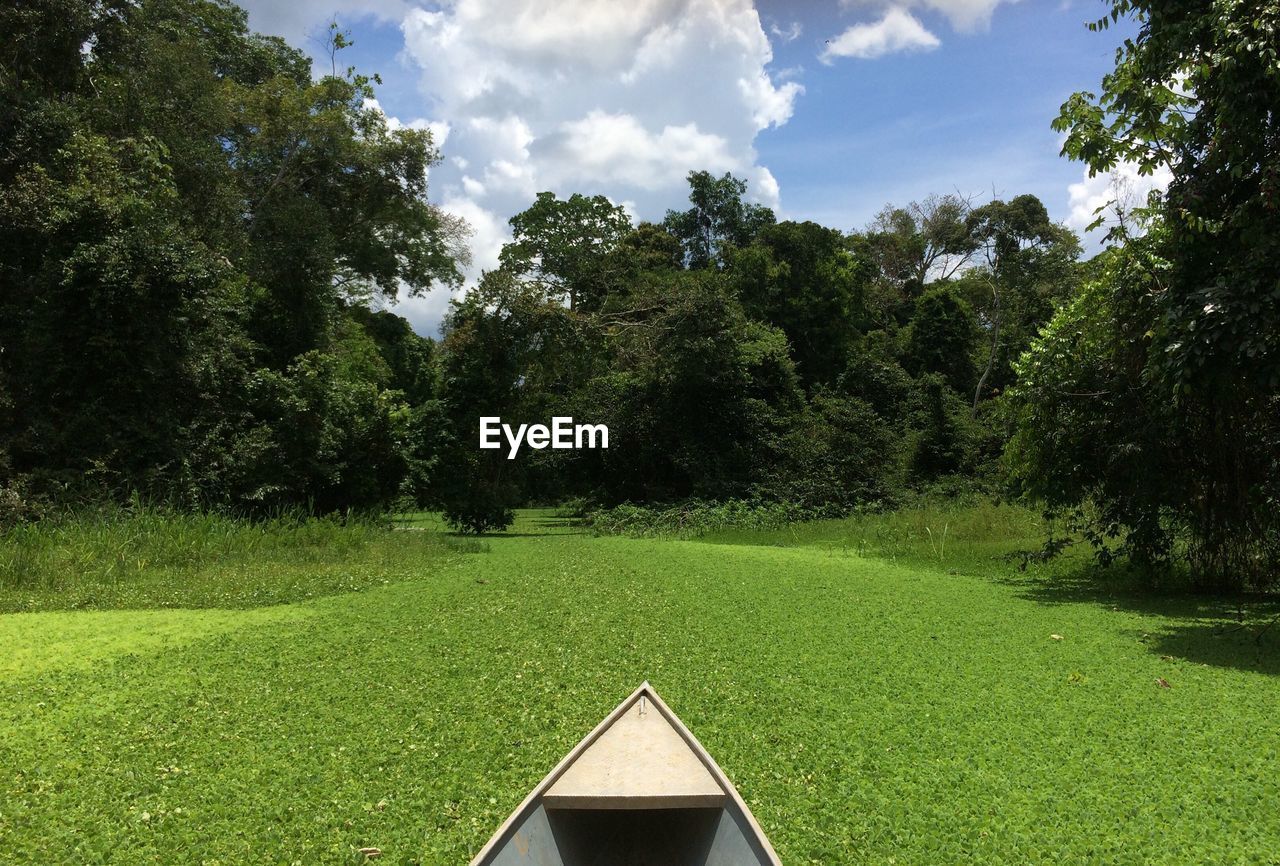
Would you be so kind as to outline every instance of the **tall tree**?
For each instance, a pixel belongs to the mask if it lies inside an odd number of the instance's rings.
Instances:
[[[691,208],[684,211],[668,210],[663,224],[667,230],[681,241],[685,251],[685,265],[692,269],[724,266],[728,248],[745,246],[765,227],[775,222],[775,216],[770,208],[745,201],[747,182],[727,173],[718,179],[706,171],[692,171],[688,176]]]
[[[973,359],[974,346],[978,328],[972,308],[950,285],[944,284],[929,289],[917,299],[914,313],[907,328],[903,364],[913,375],[938,374],[954,391],[966,393],[972,388],[976,374]]]
[[[1268,584],[1280,569],[1280,516],[1275,491],[1280,488],[1280,259],[1280,48],[1280,3],[1166,3],[1149,0],[1112,0],[1110,15],[1093,26],[1100,30],[1121,17],[1134,18],[1140,31],[1119,50],[1115,70],[1104,77],[1100,94],[1076,93],[1065,103],[1055,126],[1068,134],[1063,153],[1085,161],[1093,172],[1110,170],[1124,160],[1146,174],[1166,165],[1173,176],[1148,237],[1130,240],[1108,265],[1092,308],[1065,313],[1025,362],[1028,378],[1018,401],[1019,433],[1011,456],[1033,491],[1055,506],[1071,507],[1088,498],[1142,559],[1157,560],[1175,552],[1174,539],[1183,538],[1198,582],[1213,589]],[[1105,461],[1063,465],[1035,445],[1034,432],[1074,422],[1080,430],[1094,430],[1123,411],[1123,423],[1113,429],[1125,456],[1123,465]],[[1097,355],[1092,364],[1063,368],[1053,356]],[[1124,483],[1135,466],[1141,470],[1138,485]],[[1075,373],[1075,369],[1095,371],[1096,384]]]
[[[746,314],[778,327],[787,335],[800,375],[807,384],[832,383],[847,366],[852,346],[867,323],[863,296],[870,267],[848,250],[842,233],[811,222],[798,223],[788,221],[763,228],[753,243],[732,253],[729,270],[737,284]]]
[[[972,301],[987,338],[987,359],[974,389],[972,405],[975,413],[993,374],[1026,347],[1027,339],[1046,323],[1060,301],[1075,287],[1074,263],[1080,251],[1079,242],[1071,231],[1052,222],[1043,203],[1035,195],[1023,194],[1007,202],[998,199],[971,211],[965,222],[970,245],[976,251],[982,266],[966,274],[968,284],[979,289]],[[1011,324],[1015,332],[1013,340],[1006,331]]]
[[[609,451],[585,457],[596,464],[597,494],[607,501],[669,501],[688,497],[717,498],[749,495],[753,483],[780,457],[775,448],[787,415],[799,410],[803,399],[784,335],[779,330],[747,318],[727,277],[713,271],[661,271],[644,274],[625,307],[604,317],[611,364],[585,385],[578,404],[585,416],[607,423],[614,435]]]
[[[395,491],[397,406],[373,366],[357,362],[359,335],[348,326],[348,301],[458,282],[459,227],[426,200],[426,168],[438,157],[428,133],[390,129],[381,113],[369,107],[373,81],[353,73],[312,81],[309,58],[278,40],[249,33],[244,10],[216,0],[144,0],[140,2],[60,1],[0,7],[6,46],[0,53],[0,373],[10,395],[0,438],[12,444],[11,472],[45,477],[47,490],[80,483],[125,493],[134,488],[185,501],[267,506],[313,502],[328,507],[364,506]]]
[[[600,194],[589,198],[576,192],[563,201],[550,192],[541,192],[533,205],[510,219],[514,239],[503,247],[500,260],[504,268],[541,282],[550,295],[564,299],[571,309],[597,309],[603,304],[613,282],[609,255],[632,229],[630,220],[623,209]]]
[[[909,298],[918,295],[927,282],[950,279],[969,262],[977,245],[967,223],[972,207],[970,201],[956,194],[932,195],[901,207],[886,205],[864,233],[872,260],[884,278],[903,288]]]

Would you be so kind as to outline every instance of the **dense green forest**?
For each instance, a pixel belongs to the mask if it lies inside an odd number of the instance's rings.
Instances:
[[[313,79],[311,59],[278,39],[250,33],[240,8],[206,0],[54,0],[0,9],[0,386],[0,521],[29,520],[78,503],[135,498],[242,514],[369,511],[408,505],[442,510],[457,527],[479,531],[508,524],[515,506],[575,500],[594,507],[706,500],[785,504],[813,516],[892,506],[919,491],[946,495],[974,491],[1036,500],[1110,557],[1160,569],[1184,562],[1202,588],[1265,588],[1280,565],[1280,81],[1278,8],[1115,1],[1112,9],[1141,23],[1098,95],[1077,93],[1058,118],[1068,154],[1103,172],[1123,160],[1174,172],[1168,193],[1124,214],[1102,255],[1083,261],[1081,241],[1030,194],[975,202],[951,193],[887,207],[862,230],[785,221],[746,199],[743,180],[696,171],[661,223],[636,223],[604,196],[542,194],[514,218],[500,264],[451,307],[441,341],[417,335],[384,302],[462,284],[468,228],[428,201],[428,168],[441,157],[428,132],[390,127],[371,99],[378,81],[351,70]],[[479,416],[546,423],[556,415],[610,427],[608,450],[479,450]]]

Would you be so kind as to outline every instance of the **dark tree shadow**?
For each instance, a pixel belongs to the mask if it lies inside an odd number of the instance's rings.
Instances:
[[[1181,624],[1150,635],[1144,642],[1155,652],[1213,666],[1239,669],[1280,676],[1280,625],[1275,624],[1274,613],[1271,619],[1241,623],[1195,623]]]
[[[454,531],[445,533],[452,537],[485,539],[498,538],[529,538],[579,535],[587,533],[588,528],[583,521],[572,518],[550,517],[540,517],[519,520],[517,524],[534,529],[508,530],[499,530],[477,534],[462,533]],[[542,528],[546,531],[537,531]]]
[[[446,535],[453,538],[488,539],[515,538],[532,538],[562,536],[582,534],[570,531],[562,531],[558,532],[552,531],[541,532],[519,531],[488,531],[478,534],[450,531]]]
[[[1280,676],[1280,597],[1259,595],[1211,596],[1190,595],[1183,591],[1153,590],[1139,586],[1133,575],[1122,570],[1089,566],[1050,577],[1019,576],[1000,580],[1018,588],[1020,597],[1045,605],[1090,604],[1160,619],[1147,631],[1134,634],[1152,653],[1204,664]]]

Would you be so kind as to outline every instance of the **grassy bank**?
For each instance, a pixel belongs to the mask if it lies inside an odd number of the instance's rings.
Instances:
[[[719,543],[806,547],[881,559],[889,562],[949,569],[966,569],[986,572],[1005,564],[1017,567],[1023,561],[1021,554],[1034,554],[1043,547],[1049,528],[1039,513],[1020,506],[980,500],[965,504],[930,502],[897,511],[868,513],[840,519],[807,521],[758,531],[745,531],[731,528],[708,533],[702,540]],[[1082,546],[1068,551],[1051,569],[1055,572],[1075,571],[1088,562],[1088,551]]]
[[[374,520],[305,519],[291,515],[251,522],[214,514],[190,514],[143,508],[78,513],[0,531],[0,611],[176,607],[199,608],[241,608],[291,602],[385,584],[428,561],[483,547],[480,543],[452,539],[440,533],[392,533],[390,522]]]
[[[0,844],[9,862],[230,863],[358,863],[360,847],[381,848],[381,863],[463,864],[538,779],[636,684],[649,678],[736,782],[786,863],[1268,862],[1280,846],[1280,752],[1271,731],[1280,712],[1280,636],[1236,629],[1231,611],[1209,602],[1112,597],[1031,565],[1026,572],[985,554],[959,520],[932,563],[909,515],[881,525],[833,523],[694,541],[597,537],[563,527],[544,514],[524,513],[512,533],[488,538],[483,552],[455,554],[425,517],[362,544],[396,562],[364,591],[251,610],[58,611],[0,615],[0,657],[36,653],[29,665],[0,668]],[[871,539],[901,539],[896,561],[852,542],[865,528]]]

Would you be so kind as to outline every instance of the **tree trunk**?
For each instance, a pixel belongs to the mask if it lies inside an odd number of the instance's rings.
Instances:
[[[999,349],[999,339],[1002,320],[1002,310],[998,291],[993,284],[993,315],[991,348],[986,366],[976,386],[971,416],[976,417],[978,406],[983,389],[993,369],[995,360]]]

